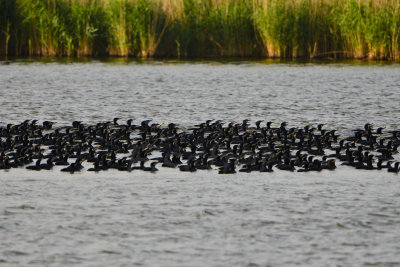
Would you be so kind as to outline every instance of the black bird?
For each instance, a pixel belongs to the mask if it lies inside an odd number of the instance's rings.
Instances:
[[[261,163],[259,171],[262,172],[273,172],[273,167],[274,163],[270,162],[268,163],[265,161]]]
[[[9,158],[6,158],[1,161],[0,162],[0,169],[6,170],[11,169],[12,166],[10,165]]]
[[[159,170],[155,167],[158,162],[151,162],[150,167],[144,167],[143,170],[144,171],[154,172],[153,173]]]
[[[227,160],[224,165],[224,166],[219,168],[219,174],[231,174],[236,173],[235,167],[236,159],[230,159],[229,164]]]
[[[337,168],[335,163],[335,159],[330,159],[320,167],[323,169],[332,170],[333,170]]]
[[[67,167],[60,170],[64,172],[68,172],[72,173],[77,172],[83,169],[83,167],[81,163],[82,163],[82,159],[78,158],[75,162],[72,163]]]
[[[194,172],[198,169],[196,169],[194,164],[196,163],[193,160],[187,163],[189,164],[186,165],[180,165],[179,167],[180,171],[187,172]]]
[[[98,161],[97,161],[93,163],[95,164],[94,165],[93,167],[88,169],[88,171],[91,171],[98,172],[102,170],[103,170],[105,169],[101,166],[100,165]]]
[[[278,163],[276,167],[281,170],[289,171],[293,171],[295,170],[294,163],[295,161],[293,160],[285,159],[284,163]]]
[[[55,160],[53,159],[55,158],[51,157],[47,159],[46,163],[42,164],[40,164],[40,168],[43,169],[48,170],[52,169],[54,165],[53,161]]]
[[[298,169],[297,172],[308,172],[309,170],[309,163],[310,162],[306,161],[303,166],[303,168]]]
[[[294,171],[297,167],[299,172],[310,171],[332,170],[337,168],[334,159],[353,168],[369,170],[387,168],[389,172],[398,172],[399,166],[392,162],[400,144],[400,130],[388,131],[389,135],[385,135],[382,126],[375,131],[372,124],[366,123],[362,129],[356,129],[351,136],[342,138],[332,130],[323,128],[324,125],[286,128],[288,123],[282,122],[278,128],[271,128],[272,121],[268,121],[265,127],[261,126],[262,120],[257,120],[254,127],[249,127],[249,120],[245,119],[242,123],[230,123],[226,125],[220,120],[208,120],[191,128],[178,128],[176,123],[170,123],[163,126],[157,123],[149,124],[150,120],[144,120],[138,125],[132,125],[133,119],[128,119],[125,125],[117,123],[120,119],[116,117],[111,121],[84,125],[81,121],[74,121],[71,126],[54,127],[55,122],[45,121],[41,125],[34,119],[15,124],[0,125],[0,169],[23,167],[33,170],[43,170],[50,169],[55,165],[67,166],[62,171],[71,173],[83,169],[83,161],[95,163],[89,171],[98,171],[113,168],[122,171],[130,171],[138,169],[155,172],[156,166],[144,167],[152,153],[162,153],[162,157],[152,158],[165,167],[178,167],[182,171],[192,171],[217,168],[219,173],[236,173],[237,162],[243,166],[239,171],[250,171],[271,172],[275,165],[277,169]],[[69,163],[70,158],[77,158],[75,162]],[[379,161],[373,166],[374,159]],[[316,156],[322,156],[321,160]],[[32,165],[33,160],[37,161]]]
[[[41,163],[42,157],[39,157],[36,162],[35,165],[25,167],[27,168],[25,169],[40,171],[41,169]]]
[[[400,162],[396,162],[394,166],[392,167],[389,163],[388,172],[398,173],[400,170],[399,171],[399,166]]]

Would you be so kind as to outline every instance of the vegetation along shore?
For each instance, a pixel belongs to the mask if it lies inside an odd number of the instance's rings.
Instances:
[[[256,58],[302,58],[306,59],[326,57],[337,58],[364,58],[378,60],[400,60],[400,0],[209,0],[0,0],[0,56],[108,56],[145,58],[152,57],[185,58],[251,57]]]

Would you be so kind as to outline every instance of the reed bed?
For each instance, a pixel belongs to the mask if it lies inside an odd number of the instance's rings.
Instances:
[[[217,57],[294,58],[317,58],[321,57],[344,58],[364,58],[382,60],[400,60],[400,0],[196,0],[27,0],[0,0],[0,54],[8,56],[76,56],[161,57],[184,58],[196,57],[207,58]]]

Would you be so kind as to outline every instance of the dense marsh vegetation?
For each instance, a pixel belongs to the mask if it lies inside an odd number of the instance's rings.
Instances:
[[[0,54],[11,56],[79,56],[185,57],[253,57],[306,58],[324,57],[345,58],[362,58],[400,60],[400,0],[100,0],[0,0]]]

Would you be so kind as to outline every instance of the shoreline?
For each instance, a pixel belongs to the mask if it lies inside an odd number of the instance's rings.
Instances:
[[[289,59],[275,58],[270,58],[266,57],[262,58],[246,57],[193,57],[185,58],[163,57],[152,57],[144,58],[115,56],[83,56],[79,57],[65,56],[8,56],[0,55],[0,64],[6,64],[18,62],[33,63],[61,63],[66,62],[73,63],[98,62],[105,63],[122,62],[131,63],[135,62],[139,64],[142,63],[161,62],[170,63],[210,63],[233,64],[237,63],[239,64],[248,62],[248,63],[271,64],[357,64],[364,65],[362,64],[373,65],[377,64],[380,65],[395,65],[400,63],[400,60],[391,60],[361,59],[337,58],[316,58],[312,59],[296,58]]]

